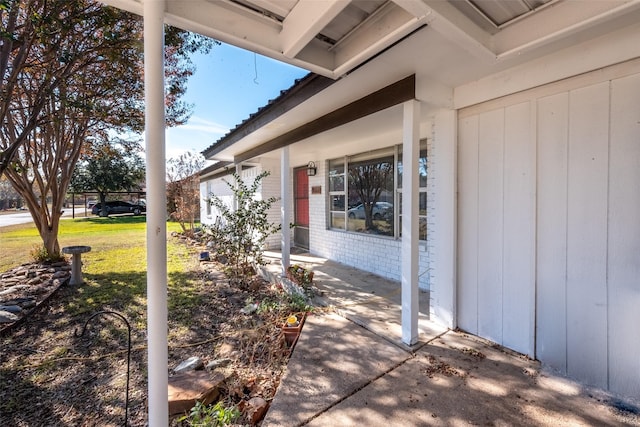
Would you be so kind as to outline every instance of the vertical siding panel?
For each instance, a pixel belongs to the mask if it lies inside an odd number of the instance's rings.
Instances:
[[[536,358],[560,371],[566,372],[567,343],[566,302],[567,200],[568,124],[568,92],[539,99],[537,118],[537,146],[538,150],[537,175],[537,218],[536,323]]]
[[[504,230],[503,293],[503,345],[533,357],[534,328],[532,314],[535,307],[535,181],[535,166],[536,154],[530,102],[509,106],[505,109],[504,175]]]
[[[458,311],[458,325],[463,329],[474,334],[478,334],[478,313],[477,308],[478,282],[477,272],[478,268],[478,115],[459,120],[458,142],[459,140],[458,161],[458,257],[457,267],[458,287],[457,291]]]
[[[640,75],[635,75],[612,82],[611,113],[609,222],[608,259],[609,345],[609,385],[611,391],[630,396],[640,396],[640,333],[636,330],[640,322]]]
[[[572,376],[599,387],[607,387],[607,301],[606,280],[607,232],[607,190],[609,99],[609,83],[605,82],[570,92],[569,132],[568,230],[567,257],[568,372]]]
[[[504,108],[480,114],[479,130],[478,223],[478,329],[479,335],[502,344],[503,279],[502,275],[503,247],[503,168],[504,146]]]

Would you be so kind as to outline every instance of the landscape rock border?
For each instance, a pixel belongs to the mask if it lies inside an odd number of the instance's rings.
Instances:
[[[38,310],[57,292],[60,287],[69,283],[72,268],[66,260],[52,263],[26,263],[0,274],[0,336],[4,336],[21,324],[32,314]]]

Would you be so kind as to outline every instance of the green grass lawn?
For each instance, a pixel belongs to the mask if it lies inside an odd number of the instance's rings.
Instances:
[[[97,217],[70,219],[63,219],[60,224],[59,239],[60,246],[85,245],[91,246],[92,252],[83,255],[83,259],[88,266],[98,261],[103,264],[100,268],[109,268],[115,265],[125,256],[128,262],[140,266],[140,262],[145,263],[146,216],[120,216],[103,218]],[[32,260],[31,253],[35,247],[41,247],[42,243],[37,230],[33,224],[22,224],[0,228],[0,272]],[[177,223],[168,223],[168,233],[181,229]]]
[[[146,310],[146,216],[121,216],[103,218],[97,217],[74,219],[63,219],[60,225],[59,242],[61,247],[75,245],[87,245],[91,247],[91,251],[82,255],[83,267],[83,274],[86,284],[79,288],[76,297],[71,300],[66,308],[69,315],[77,315],[108,307],[130,316],[137,326],[143,326],[144,319],[141,314]],[[38,247],[43,244],[33,223],[0,228],[0,273],[23,263],[33,261],[31,254],[34,247]],[[193,255],[187,253],[187,248],[168,239],[167,248],[167,263],[170,291],[179,285],[181,289],[187,292],[189,279],[185,275],[197,261]],[[181,227],[176,223],[167,223],[167,232],[178,231]]]

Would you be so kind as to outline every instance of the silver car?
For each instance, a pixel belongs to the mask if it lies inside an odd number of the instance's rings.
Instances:
[[[393,214],[393,204],[388,202],[377,202],[374,206],[372,211],[374,220],[381,220]],[[348,210],[348,217],[351,219],[365,219],[365,212],[363,204],[360,204]]]

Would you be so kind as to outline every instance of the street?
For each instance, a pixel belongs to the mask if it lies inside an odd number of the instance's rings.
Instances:
[[[31,223],[32,219],[31,214],[27,211],[16,211],[10,213],[0,212],[0,227],[10,226],[11,225]],[[82,206],[76,206],[75,213],[75,217],[85,217],[85,211]],[[64,209],[63,217],[71,217],[73,212],[71,208],[66,208],[68,209]]]

